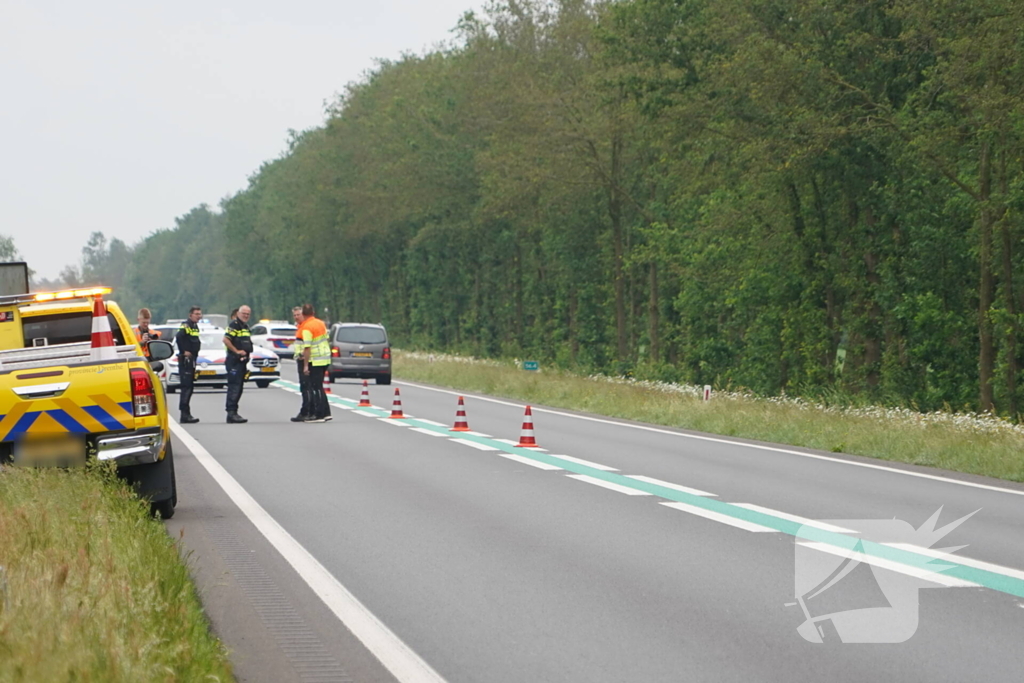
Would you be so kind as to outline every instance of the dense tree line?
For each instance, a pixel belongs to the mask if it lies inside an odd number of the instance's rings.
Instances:
[[[332,104],[324,126],[295,135],[284,155],[262,166],[216,213],[202,206],[137,246],[125,270],[125,290],[168,316],[195,301],[223,309],[245,298],[261,316],[283,316],[294,303],[310,299],[337,318],[384,321],[398,344],[492,355],[530,356],[568,366],[752,389],[766,394],[838,391],[930,409],[946,405],[1019,414],[1024,250],[1024,5],[1017,0],[650,0],[614,2],[503,0],[459,22],[457,41],[445,48],[381,65]]]

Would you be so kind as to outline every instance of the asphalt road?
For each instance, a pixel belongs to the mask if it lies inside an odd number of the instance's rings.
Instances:
[[[1019,681],[1024,670],[1024,486],[910,467],[539,409],[533,412],[537,442],[547,450],[526,452],[496,439],[517,440],[523,418],[522,403],[467,396],[469,436],[448,433],[457,403],[453,392],[397,382],[408,421],[381,419],[391,408],[393,388],[369,386],[376,410],[352,411],[361,383],[335,383],[334,421],[324,424],[292,424],[299,400],[286,386],[246,390],[241,406],[247,425],[225,425],[222,392],[197,392],[192,409],[203,422],[176,429],[187,437],[175,440],[180,507],[168,530],[184,536],[213,626],[229,646],[241,681],[428,680],[483,682],[556,681]],[[820,622],[823,644],[808,643],[797,631],[806,616],[797,602],[795,580],[830,571],[831,548],[860,536],[861,563],[831,589],[805,601],[813,616],[862,607],[894,607],[876,622],[853,623],[842,643],[839,619]],[[920,566],[920,553],[870,543],[873,520],[903,520],[918,529],[941,507],[939,526],[978,511],[933,547],[961,546],[962,560],[940,574]],[[848,642],[884,632],[888,624],[905,642],[870,644]],[[924,547],[936,539],[912,535],[883,539]],[[357,601],[363,612],[337,608],[340,593]],[[801,527],[802,520],[842,520],[831,527]],[[910,574],[926,582],[923,590],[907,589]]]

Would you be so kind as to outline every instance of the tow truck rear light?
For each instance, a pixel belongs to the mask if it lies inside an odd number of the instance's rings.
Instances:
[[[130,374],[132,393],[133,411],[135,417],[142,417],[156,414],[156,406],[154,390],[152,382],[148,372],[144,369],[140,368],[135,368],[130,370]]]
[[[382,359],[389,360],[391,359],[391,354],[390,349],[389,347],[385,347],[383,351],[382,358]]]
[[[332,357],[339,357],[340,355],[340,351],[338,347],[332,347],[331,349],[331,353]]]

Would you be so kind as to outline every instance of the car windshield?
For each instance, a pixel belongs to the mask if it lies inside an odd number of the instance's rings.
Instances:
[[[386,342],[386,337],[383,329],[376,327],[370,327],[352,326],[339,328],[337,335],[337,341],[343,343],[368,344],[378,344]]]
[[[296,328],[292,327],[288,327],[284,328],[273,328],[269,331],[271,335],[281,336],[285,336],[294,337],[296,332]]]
[[[201,332],[199,336],[202,350],[209,350],[224,349],[225,347],[223,343],[224,332],[222,330],[218,332]]]

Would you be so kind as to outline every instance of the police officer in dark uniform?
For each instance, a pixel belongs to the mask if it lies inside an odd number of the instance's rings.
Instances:
[[[226,362],[227,378],[227,388],[226,407],[227,415],[226,422],[230,424],[238,424],[248,422],[245,418],[238,414],[238,406],[248,371],[248,362],[253,349],[250,330],[247,323],[251,315],[250,306],[244,305],[237,310],[237,316],[230,323],[224,337],[224,343],[228,350]]]
[[[199,419],[191,415],[190,402],[193,392],[196,368],[196,362],[201,346],[198,323],[202,316],[201,307],[193,306],[190,310],[188,318],[180,327],[176,335],[175,339],[179,352],[179,365],[180,393],[179,406],[181,413],[181,424],[199,423]]]

